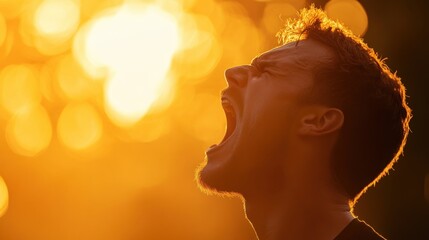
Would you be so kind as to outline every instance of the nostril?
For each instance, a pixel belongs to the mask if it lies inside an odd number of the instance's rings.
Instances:
[[[228,69],[225,72],[225,77],[227,81],[229,86],[244,87],[246,86],[247,82],[248,74],[248,70],[243,66],[238,66],[240,67],[236,67]]]

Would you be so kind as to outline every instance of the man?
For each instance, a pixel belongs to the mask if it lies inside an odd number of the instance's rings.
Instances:
[[[369,226],[357,219],[352,212],[353,205],[363,192],[386,174],[402,152],[408,134],[411,112],[405,101],[405,89],[400,80],[365,43],[340,24],[327,18],[323,11],[314,7],[300,11],[299,18],[289,20],[285,28],[279,35],[285,44],[265,53],[254,59],[251,64],[228,69],[225,74],[229,86],[222,92],[222,102],[227,118],[227,132],[221,143],[210,147],[206,154],[206,160],[198,171],[197,178],[203,190],[223,194],[237,194],[243,198],[246,214],[260,240],[301,239],[321,240],[366,239],[384,239]]]

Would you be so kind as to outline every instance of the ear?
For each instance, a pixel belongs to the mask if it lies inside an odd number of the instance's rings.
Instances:
[[[344,120],[344,116],[342,111],[336,108],[319,108],[321,109],[316,109],[310,113],[305,115],[301,118],[299,130],[299,134],[303,135],[314,136],[319,136],[327,134],[334,132],[338,130],[343,126]]]

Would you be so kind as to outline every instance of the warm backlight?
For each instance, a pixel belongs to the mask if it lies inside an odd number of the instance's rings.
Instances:
[[[106,74],[105,95],[105,108],[108,115],[117,125],[124,126],[134,125],[148,111],[152,104],[158,97],[162,83],[166,80],[172,58],[178,46],[179,40],[179,33],[175,18],[170,14],[159,7],[140,4],[125,4],[121,8],[107,13],[95,19],[82,29],[75,41],[75,52],[82,64],[89,74],[100,71]]]
[[[0,217],[4,215],[8,207],[9,197],[7,186],[2,177],[0,175]]]
[[[21,16],[20,25],[20,32],[21,36],[25,41],[27,45],[34,46],[40,54],[53,56],[67,51],[71,44],[74,35],[79,26],[80,20],[80,0],[39,0],[33,2],[38,4],[31,8],[24,8]]]
[[[344,25],[350,29],[353,33],[359,36],[363,36],[367,30],[368,24],[368,18],[365,10],[361,4],[356,0],[331,0],[326,4],[325,9],[327,13],[330,18],[338,20],[344,23]]]
[[[6,135],[8,143],[11,148],[15,153],[26,156],[33,156],[46,149],[50,144],[52,137],[52,128],[49,116],[46,110],[41,106],[37,106],[16,114],[9,122],[7,128]]]
[[[78,100],[78,101],[87,99],[94,95],[95,95],[94,82],[83,74],[83,71],[72,55],[65,55],[58,63],[54,76],[57,82],[58,91],[62,97],[68,100]]]
[[[2,46],[6,37],[7,31],[7,27],[6,22],[2,14],[0,12],[0,47]]]
[[[28,111],[31,108],[39,104],[42,98],[37,77],[37,70],[33,67],[25,65],[10,65],[2,70],[0,74],[0,102],[2,107],[11,115]]]
[[[36,11],[34,21],[35,26],[39,33],[47,35],[69,35],[74,32],[77,27],[79,23],[79,6],[75,0],[44,0],[39,6]]]
[[[296,17],[297,15],[298,10],[291,4],[287,2],[285,3],[281,3],[275,2],[273,3],[268,3],[265,8],[264,11],[263,15],[262,22],[263,27],[267,30],[267,32],[274,36],[283,26],[286,20],[287,19],[291,17]]]
[[[85,103],[81,103],[77,104],[68,104],[62,112],[59,118],[58,123],[57,130],[59,139],[68,147],[75,150],[80,150],[88,147],[94,144],[100,139],[103,129],[102,121],[98,113],[92,105]]]

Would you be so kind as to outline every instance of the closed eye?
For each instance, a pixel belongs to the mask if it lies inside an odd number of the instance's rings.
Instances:
[[[251,67],[251,71],[252,75],[256,76],[260,76],[263,72],[264,70],[261,68],[257,66],[252,65]]]
[[[265,71],[264,66],[261,65],[257,60],[257,58],[255,58],[252,62],[250,66],[252,74],[259,76],[260,75]]]
[[[269,73],[270,65],[270,63],[265,60],[264,60],[259,57],[257,57],[252,60],[251,65],[252,68],[255,73],[255,75],[259,75],[258,76],[264,73]]]

